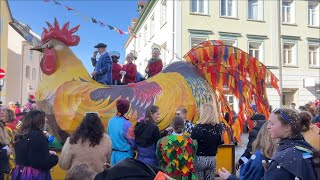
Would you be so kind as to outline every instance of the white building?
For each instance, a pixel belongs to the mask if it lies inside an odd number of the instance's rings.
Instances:
[[[180,3],[176,1],[171,1],[164,0],[160,1],[149,1],[146,6],[140,14],[137,23],[134,19],[132,22],[131,27],[134,27],[134,31],[137,38],[130,37],[125,44],[126,54],[128,54],[131,50],[135,50],[138,54],[138,59],[135,63],[137,66],[137,70],[143,74],[147,65],[148,60],[151,58],[151,46],[155,43],[161,47],[161,57],[163,61],[164,66],[175,60],[175,56],[173,52],[181,52],[181,10]],[[181,53],[177,55],[181,57]]]
[[[138,60],[136,63],[141,73],[146,65],[146,61],[150,56],[151,51],[149,44],[138,42],[145,37],[148,42],[148,40],[161,45],[166,45],[168,49],[174,50],[181,58],[186,53],[194,46],[203,41],[215,39],[221,39],[224,44],[236,46],[254,56],[268,66],[281,81],[280,86],[282,86],[282,98],[280,98],[275,90],[270,88],[267,89],[270,104],[275,108],[281,106],[288,107],[293,101],[298,105],[303,105],[308,102],[320,98],[320,22],[319,18],[320,4],[319,0],[283,0],[279,1],[263,0],[183,0],[177,1],[161,0],[163,1],[150,0],[144,9],[133,28],[133,32],[137,34],[137,39],[129,38],[125,45],[127,51],[138,47]],[[163,27],[158,24],[164,21],[153,21],[153,18],[162,17],[163,11],[161,11],[162,4],[167,4],[166,23]],[[162,53],[165,58],[165,64],[169,63],[174,56],[168,53]],[[150,28],[150,24],[156,24],[154,28]]]

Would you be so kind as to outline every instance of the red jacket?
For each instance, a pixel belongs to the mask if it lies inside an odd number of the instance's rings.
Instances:
[[[319,129],[320,127],[320,122],[314,124],[317,125]]]
[[[159,59],[154,61],[149,61],[147,67],[148,69],[149,67],[149,78],[157,74],[162,71],[163,66],[162,61],[163,60]]]
[[[131,63],[124,65],[122,69],[122,70],[126,71],[126,75],[124,77],[123,83],[126,84],[131,83],[135,83],[136,79],[136,75],[137,71],[136,65],[132,63]]]
[[[112,78],[113,82],[115,80],[120,81],[121,77],[120,72],[122,69],[122,67],[118,64],[113,62],[112,67]]]

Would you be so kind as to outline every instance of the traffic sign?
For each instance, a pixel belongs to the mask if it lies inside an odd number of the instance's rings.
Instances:
[[[0,79],[3,79],[4,78],[6,74],[4,70],[0,68]]]

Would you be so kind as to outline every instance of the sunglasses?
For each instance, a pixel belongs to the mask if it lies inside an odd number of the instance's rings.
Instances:
[[[85,115],[98,115],[98,112],[85,112]]]
[[[290,123],[290,119],[284,111],[280,109],[276,109],[272,112],[275,114],[280,114],[281,118],[287,122]]]

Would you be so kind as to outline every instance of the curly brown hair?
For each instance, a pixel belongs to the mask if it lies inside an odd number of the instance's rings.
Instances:
[[[77,144],[78,140],[81,139],[81,143],[83,143],[88,140],[89,142],[90,140],[90,146],[94,147],[95,145],[99,145],[104,133],[104,128],[99,117],[97,113],[88,113],[86,115],[81,123],[74,133],[71,135],[70,140],[70,144]]]
[[[310,112],[304,111],[302,112],[300,112],[299,115],[301,121],[301,125],[302,127],[301,132],[305,132],[309,130],[310,129],[310,125],[313,118],[312,114]]]

